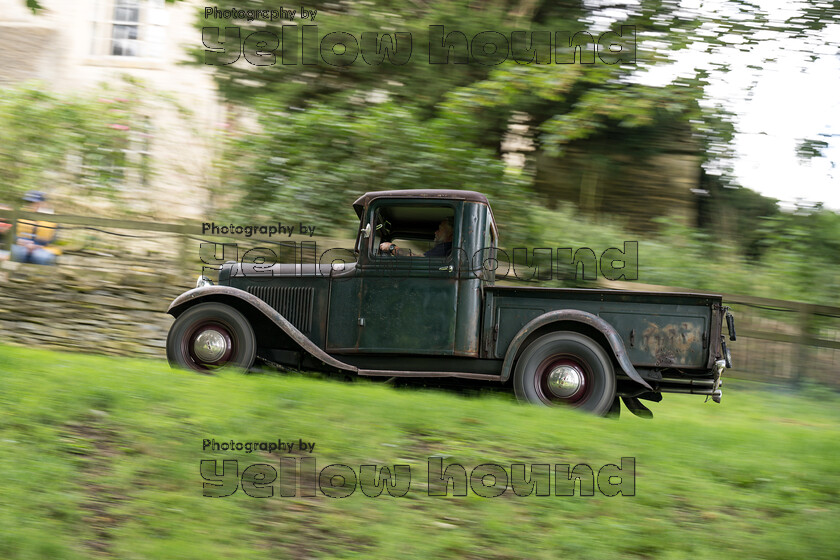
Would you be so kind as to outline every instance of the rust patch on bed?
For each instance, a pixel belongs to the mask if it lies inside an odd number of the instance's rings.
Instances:
[[[641,348],[654,357],[658,366],[685,364],[693,344],[702,344],[702,332],[701,325],[689,322],[675,323],[662,326],[649,322],[649,327],[643,332]]]

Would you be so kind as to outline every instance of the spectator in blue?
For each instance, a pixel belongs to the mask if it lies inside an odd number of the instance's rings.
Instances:
[[[11,223],[5,222],[0,219],[0,247],[5,247],[7,242],[6,237],[11,234]],[[9,258],[9,251],[7,251],[0,249],[0,260],[5,260]],[[4,205],[0,205],[0,210],[7,211],[12,209]]]
[[[51,222],[22,219],[17,223],[16,239],[11,251],[11,259],[18,262],[46,265],[55,264],[56,258],[60,251],[57,247],[52,246],[56,238],[57,225]],[[23,209],[32,212],[46,212],[46,198],[43,192],[37,191],[30,191],[24,196],[24,200],[27,204]]]

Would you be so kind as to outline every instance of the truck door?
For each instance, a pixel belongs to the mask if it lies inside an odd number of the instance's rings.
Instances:
[[[358,351],[368,353],[402,353],[452,355],[455,346],[459,283],[455,263],[457,252],[450,249],[459,246],[460,234],[458,204],[453,201],[438,201],[391,200],[370,206],[372,231],[366,253],[359,261],[361,281],[359,298]],[[447,249],[446,242],[434,238],[442,221],[449,221],[452,227],[452,238]],[[399,249],[393,254],[380,251],[378,246],[383,242],[393,242]]]

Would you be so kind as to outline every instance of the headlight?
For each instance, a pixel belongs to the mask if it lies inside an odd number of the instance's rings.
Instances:
[[[200,288],[206,286],[212,286],[213,284],[211,280],[207,277],[203,275],[200,275],[197,280],[196,284],[196,288]]]

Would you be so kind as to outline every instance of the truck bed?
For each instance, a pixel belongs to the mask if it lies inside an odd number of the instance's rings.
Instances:
[[[571,309],[586,311],[602,318],[616,329],[622,339],[632,365],[642,368],[665,368],[672,367],[688,370],[708,370],[712,366],[715,356],[711,350],[720,334],[721,306],[722,296],[706,294],[642,292],[618,290],[577,289],[506,286],[493,286],[485,289],[484,334],[496,339],[492,347],[493,357],[502,358],[512,339],[528,322],[540,315],[554,310]],[[498,333],[492,332],[498,326]]]

